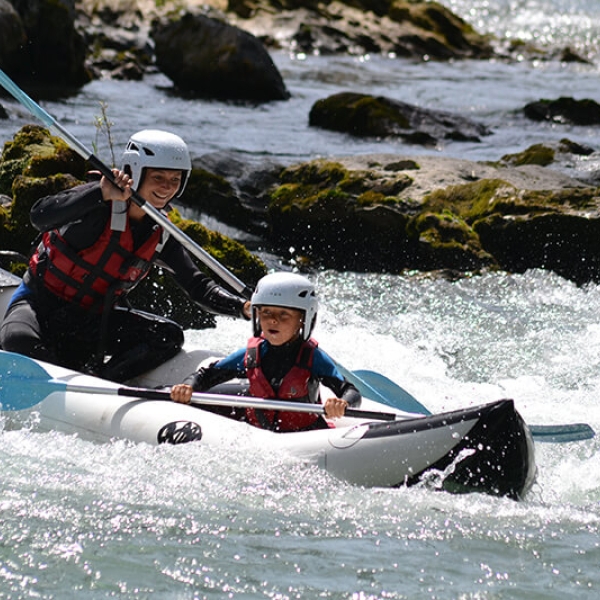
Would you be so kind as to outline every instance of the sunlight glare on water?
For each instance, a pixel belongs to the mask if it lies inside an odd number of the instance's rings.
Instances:
[[[11,544],[11,560],[5,564],[0,557],[0,579],[16,599],[23,588],[47,598],[64,590],[86,590],[86,597],[101,598],[117,593],[126,598],[144,598],[155,593],[167,598],[181,598],[186,589],[202,590],[198,598],[250,596],[288,598],[303,597],[346,598],[352,597],[399,598],[427,597],[436,598],[473,597],[468,590],[478,589],[477,597],[492,598],[502,589],[516,586],[525,593],[568,583],[577,576],[571,566],[561,573],[546,562],[548,553],[558,562],[569,564],[573,556],[598,553],[598,509],[564,503],[560,506],[533,499],[524,503],[478,495],[456,496],[421,489],[367,490],[344,485],[314,468],[237,448],[214,450],[199,446],[154,448],[120,442],[98,446],[71,436],[7,431],[0,438],[0,452],[14,456],[6,477],[18,486],[18,490],[3,489],[0,505],[4,519],[0,539]],[[598,576],[580,576],[579,590]],[[530,576],[532,568],[539,574],[534,582]]]

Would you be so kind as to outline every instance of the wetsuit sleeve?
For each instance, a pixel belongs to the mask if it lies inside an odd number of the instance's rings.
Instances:
[[[104,202],[98,182],[91,182],[65,190],[54,195],[44,197],[36,201],[30,212],[30,219],[33,226],[40,231],[46,231],[79,221],[91,212],[106,205],[106,210],[109,211],[109,204]]]
[[[167,241],[160,255],[160,259],[165,263],[182,289],[203,309],[211,313],[245,318],[243,314],[243,308],[246,300],[226,290],[199,270],[192,260],[189,254],[177,240],[171,236]]]
[[[202,367],[186,379],[184,383],[191,385],[194,390],[200,392],[205,391],[221,383],[223,383],[237,377],[245,377],[246,374],[244,364],[245,348],[244,348],[218,361],[212,363],[206,367]]]
[[[346,400],[349,406],[356,408],[360,407],[363,398],[357,388],[344,377],[340,373],[332,359],[324,352],[320,348],[316,348],[314,354],[312,371],[314,376],[326,387],[332,390],[337,397]]]

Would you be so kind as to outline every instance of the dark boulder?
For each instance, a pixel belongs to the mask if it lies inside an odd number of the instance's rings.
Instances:
[[[154,20],[151,35],[155,42],[156,64],[174,83],[181,90],[204,96],[225,99],[258,101],[285,100],[290,97],[280,74],[262,43],[252,35],[238,28],[204,15],[187,13],[175,20],[160,19]]]
[[[85,67],[85,59],[86,49],[83,38],[77,31],[75,25],[75,0],[13,0],[12,3],[20,17],[26,36],[26,43],[20,45],[17,51],[11,55],[10,75],[20,82],[33,82],[40,84],[64,85],[78,87],[90,81],[90,76]]]
[[[8,0],[0,0],[0,68],[8,72],[12,72],[17,68],[19,59],[19,49],[25,45],[27,41],[26,35],[21,18]]]
[[[523,109],[525,114],[529,119],[537,121],[550,121],[558,123],[580,125],[596,125],[600,124],[600,105],[595,101],[590,99],[576,100],[571,97],[560,97],[558,100],[552,100],[544,99],[527,104]]]
[[[316,102],[311,109],[309,116],[310,125],[363,137],[398,137],[409,143],[433,145],[442,139],[460,141],[480,141],[480,136],[491,134],[487,126],[448,112],[426,109],[381,96],[377,97],[353,92],[342,92]]]

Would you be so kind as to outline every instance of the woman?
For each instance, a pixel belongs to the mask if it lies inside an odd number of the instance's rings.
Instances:
[[[250,318],[250,303],[219,286],[196,267],[186,250],[130,199],[133,190],[156,209],[165,210],[172,199],[181,195],[191,172],[191,161],[186,144],[178,135],[158,130],[142,130],[131,137],[124,152],[122,170],[113,170],[115,185],[105,177],[38,200],[31,210],[31,222],[42,234],[40,243],[32,256],[21,285],[14,294],[0,329],[0,345],[3,349],[117,381],[129,379],[157,366],[175,355],[183,344],[183,332],[180,326],[169,320],[124,306],[125,296],[149,271],[153,263],[160,260],[178,283],[202,309],[217,314]]]

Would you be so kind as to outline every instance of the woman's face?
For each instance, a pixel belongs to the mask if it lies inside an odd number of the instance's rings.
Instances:
[[[141,185],[137,191],[139,195],[157,209],[163,209],[179,190],[182,180],[183,175],[182,170],[146,168]]]
[[[263,337],[271,344],[275,346],[279,346],[289,342],[297,338],[303,325],[303,311],[290,308],[273,306],[262,306],[257,309],[258,313],[258,318]]]

